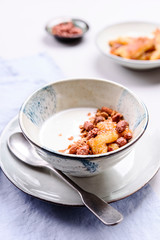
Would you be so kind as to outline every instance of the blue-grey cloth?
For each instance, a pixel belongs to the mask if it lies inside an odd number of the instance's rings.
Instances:
[[[131,196],[121,200],[111,204],[124,215],[124,220],[118,225],[109,227],[100,222],[89,210],[84,207],[77,207],[59,206],[39,200],[24,193],[18,189],[8,180],[0,169],[0,240],[41,240],[45,239],[50,240],[99,240],[160,240],[160,201],[149,184]],[[64,77],[64,75],[51,58],[45,54],[38,55],[16,60],[7,60],[0,59],[0,133],[5,126],[17,113],[22,103],[28,95],[38,88],[45,84]]]

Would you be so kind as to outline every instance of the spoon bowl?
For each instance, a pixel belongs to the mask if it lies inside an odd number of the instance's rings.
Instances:
[[[35,167],[45,167],[47,164],[47,162],[41,158],[40,157],[36,152],[35,150],[29,142],[24,138],[23,134],[19,132],[20,133],[14,133],[13,136],[12,134],[8,140],[8,146],[12,153],[19,159],[25,163],[31,165]]]

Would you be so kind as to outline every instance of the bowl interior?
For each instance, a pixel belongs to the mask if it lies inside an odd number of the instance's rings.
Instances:
[[[154,23],[140,22],[124,22],[126,23],[121,23],[109,26],[104,29],[100,32],[99,32],[97,36],[96,41],[97,46],[101,52],[107,56],[108,56],[117,62],[120,63],[124,65],[128,63],[134,65],[134,64],[145,65],[152,65],[156,64],[160,65],[160,60],[151,61],[135,60],[126,59],[110,54],[110,50],[109,41],[117,38],[122,36],[123,37],[128,36],[137,37],[141,37],[145,36],[149,37],[153,37],[153,31],[160,27],[160,25]],[[141,68],[141,67],[142,66],[138,67]]]
[[[66,80],[53,83],[42,88],[36,92],[25,101],[21,108],[19,116],[19,120],[20,126],[25,135],[33,142],[38,145],[41,146],[39,138],[39,135],[42,124],[50,117],[54,114],[66,109],[72,108],[85,107],[101,108],[102,106],[106,106],[111,108],[123,114],[125,119],[129,122],[130,128],[133,132],[133,140],[139,137],[143,132],[146,127],[148,119],[147,111],[143,103],[131,92],[127,89],[120,85],[114,83],[110,81],[90,79],[75,79],[71,80]]]

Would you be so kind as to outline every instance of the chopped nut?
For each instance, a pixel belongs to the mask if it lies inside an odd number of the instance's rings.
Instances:
[[[107,119],[109,115],[105,112],[98,112],[97,114],[96,112],[96,117],[101,116],[105,118],[106,119]]]
[[[128,133],[124,133],[124,135],[123,135],[125,139],[130,140],[132,137],[132,133],[130,132],[126,132]]]
[[[80,155],[88,155],[89,153],[89,146],[86,144],[77,149],[77,153],[75,154]]]
[[[117,124],[116,129],[119,133],[121,133],[125,130],[128,125],[129,125],[127,121],[123,120],[121,122],[120,120]]]
[[[119,113],[116,113],[116,114],[112,116],[112,121],[114,122],[118,122],[122,119],[123,115]]]
[[[120,147],[124,146],[127,142],[127,140],[123,137],[121,137],[117,139],[116,142]]]
[[[94,124],[98,124],[97,123],[105,120],[105,118],[101,116],[97,116],[99,117],[95,117]]]
[[[72,145],[70,149],[69,150],[69,154],[76,154],[77,152],[77,147],[78,149],[77,145]]]
[[[84,126],[83,126],[86,131],[89,131],[93,129],[94,127],[93,123],[92,123],[88,121],[87,120],[84,124]]]
[[[93,137],[97,136],[99,129],[97,128],[96,128],[92,129],[92,130],[88,132],[87,139],[88,140],[91,138],[95,138]]]
[[[101,108],[101,112],[105,112],[110,115],[112,114],[113,110],[109,108],[104,106],[104,107]]]

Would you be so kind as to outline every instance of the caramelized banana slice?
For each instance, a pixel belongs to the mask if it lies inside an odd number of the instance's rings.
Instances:
[[[109,45],[112,47],[114,47],[115,44],[124,45],[126,45],[130,43],[134,38],[132,37],[120,37],[115,40],[113,40],[109,41]]]
[[[116,131],[109,131],[105,133],[103,133],[101,134],[96,136],[95,138],[91,138],[88,142],[90,147],[92,150],[93,154],[99,154],[106,153],[108,150],[107,144],[110,143],[115,142],[118,138],[118,133],[117,135]]]
[[[108,119],[102,122],[97,123],[97,128],[102,131],[108,131],[112,130],[116,128],[116,123],[114,122],[111,121],[113,120]]]
[[[154,41],[153,39],[145,38],[138,38],[134,40],[130,43],[131,44],[125,45],[120,47],[115,50],[115,54],[124,58],[131,59],[137,59],[146,51],[153,49],[154,45]]]

